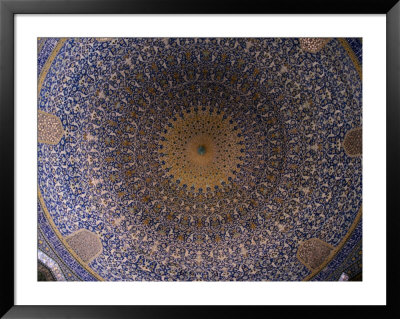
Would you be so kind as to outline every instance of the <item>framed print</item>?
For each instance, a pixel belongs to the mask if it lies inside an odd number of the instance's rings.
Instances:
[[[9,275],[2,278],[2,315],[6,317],[148,317],[223,314],[232,309],[218,306],[279,305],[264,310],[306,316],[310,309],[301,306],[329,306],[336,315],[347,316],[374,311],[377,315],[390,318],[399,312],[394,301],[395,194],[397,147],[398,92],[399,4],[394,1],[302,3],[237,6],[225,7],[221,4],[145,1],[47,1],[1,1],[1,107],[2,177],[7,186],[3,192],[4,217],[2,270]],[[255,308],[237,307],[232,310],[245,314]]]

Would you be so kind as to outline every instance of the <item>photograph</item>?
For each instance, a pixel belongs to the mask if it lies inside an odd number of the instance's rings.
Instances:
[[[37,38],[37,99],[38,257],[38,281],[362,281],[362,38],[108,38]]]

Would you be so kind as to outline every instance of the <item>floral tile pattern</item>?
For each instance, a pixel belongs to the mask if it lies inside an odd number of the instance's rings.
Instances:
[[[38,232],[62,271],[66,280],[151,281],[270,281],[339,280],[336,271],[353,249],[348,243],[359,242],[362,236],[360,219],[362,200],[362,154],[349,157],[344,148],[344,140],[349,131],[362,127],[361,41],[354,39],[307,40],[294,38],[72,38],[68,39],[39,39],[38,44],[38,110],[59,119],[64,133],[55,145],[38,142]],[[299,245],[315,237],[332,249],[320,269],[306,267],[298,258]],[[101,252],[92,259],[80,256],[67,244],[71,235],[85,230],[100,238]],[[318,45],[318,49],[303,50],[306,43]]]

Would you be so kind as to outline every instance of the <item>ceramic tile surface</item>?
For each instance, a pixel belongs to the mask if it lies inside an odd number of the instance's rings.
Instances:
[[[338,280],[343,272],[349,275],[361,273],[362,205],[362,134],[353,134],[348,144],[358,152],[350,157],[344,146],[346,134],[351,131],[362,132],[362,43],[360,39],[234,38],[39,38],[38,43],[38,111],[44,119],[40,128],[44,138],[38,142],[38,249],[49,257],[57,269],[57,280],[156,281],[265,281]],[[327,248],[321,256],[315,256],[318,250],[306,242],[317,242]],[[313,261],[311,269],[299,255],[299,251]]]

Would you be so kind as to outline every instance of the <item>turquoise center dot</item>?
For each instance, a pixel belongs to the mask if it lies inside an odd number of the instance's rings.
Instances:
[[[206,150],[204,146],[202,145],[198,147],[198,154],[200,155],[204,155]]]

